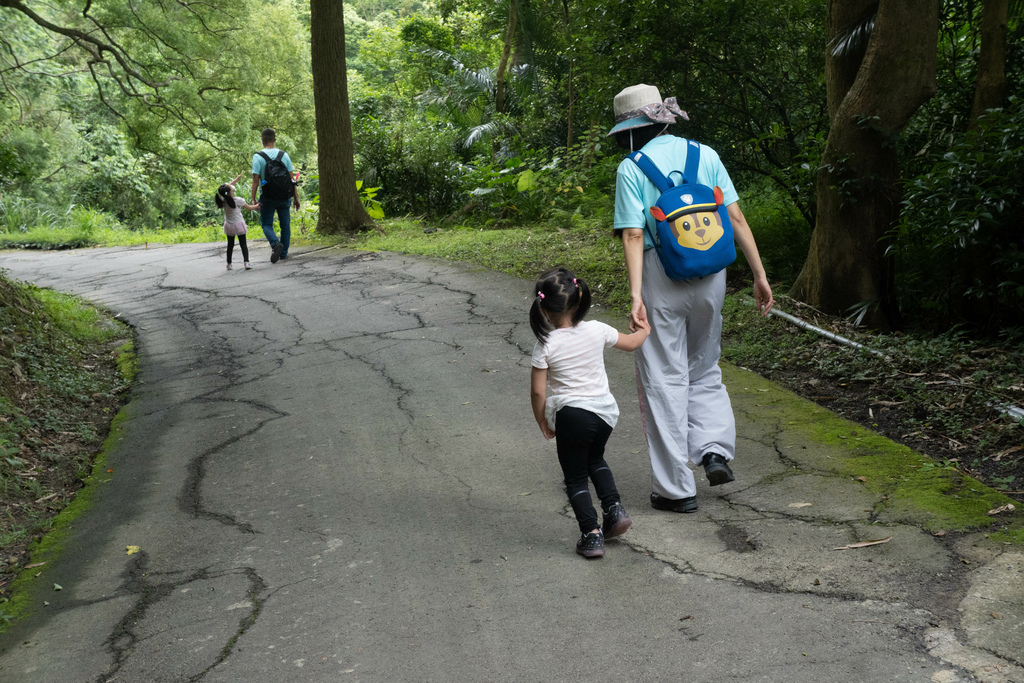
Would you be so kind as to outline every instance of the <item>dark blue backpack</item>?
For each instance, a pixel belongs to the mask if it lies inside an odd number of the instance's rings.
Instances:
[[[690,139],[681,184],[677,185],[657,167],[649,157],[638,151],[631,152],[628,156],[662,193],[655,206],[648,209],[657,223],[657,232],[651,237],[667,275],[674,280],[688,280],[716,273],[735,261],[736,254],[732,227],[721,190],[697,183],[697,173],[700,156],[700,144]],[[668,175],[681,173],[676,169]]]

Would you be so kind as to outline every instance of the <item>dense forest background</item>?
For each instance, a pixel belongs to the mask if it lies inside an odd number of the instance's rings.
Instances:
[[[884,126],[867,113],[856,121],[898,165],[896,193],[867,172],[853,178],[849,152],[824,156],[833,124],[829,89],[846,59],[855,72],[883,15],[878,2],[691,0],[668,5],[650,0],[439,0],[357,0],[345,4],[344,41],[347,78],[356,174],[367,209],[391,217],[410,215],[435,225],[495,229],[526,225],[538,231],[580,231],[614,249],[611,232],[615,169],[623,154],[605,134],[613,123],[612,98],[622,87],[641,82],[657,85],[664,97],[675,96],[691,118],[673,131],[716,148],[733,177],[774,285],[807,291],[805,266],[817,247],[812,243],[825,178],[832,212],[849,215],[876,202],[891,204],[895,218],[875,237],[890,309],[885,325],[945,329],[956,324],[1016,339],[1024,337],[1024,251],[1020,198],[1024,192],[1024,109],[1019,98],[1024,72],[1020,2],[944,0],[939,6],[932,91],[904,125]],[[304,224],[316,225],[319,174],[310,51],[310,5],[300,0],[213,0],[202,4],[176,0],[0,0],[0,231],[10,235],[46,229],[138,231],[217,223],[212,197],[216,185],[248,170],[264,126],[278,130],[278,142],[303,170]],[[1002,83],[997,106],[976,111],[986,23],[994,7],[1002,7]],[[853,291],[844,311],[858,319],[885,305],[881,296]],[[854,12],[855,20],[830,27],[829,10]],[[892,79],[902,78],[901,64],[892,64]]]

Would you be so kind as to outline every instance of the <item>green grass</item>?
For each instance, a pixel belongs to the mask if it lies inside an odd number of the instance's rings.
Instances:
[[[94,307],[86,304],[79,298],[52,290],[40,288],[32,288],[32,293],[43,305],[54,325],[74,339],[88,343],[102,343],[125,336],[126,331],[124,325],[113,322]]]
[[[383,223],[381,231],[372,231],[355,236],[349,243],[354,248],[416,254],[456,261],[468,262],[528,279],[534,278],[545,270],[557,266],[565,266],[586,280],[596,301],[621,309],[628,306],[629,297],[621,241],[612,237],[610,231],[587,227],[569,229],[548,227],[486,229],[464,226],[436,228],[411,220],[393,220]]]

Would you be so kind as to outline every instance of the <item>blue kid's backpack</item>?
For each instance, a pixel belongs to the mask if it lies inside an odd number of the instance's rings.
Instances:
[[[716,273],[735,261],[736,255],[732,226],[725,206],[721,188],[697,184],[697,173],[700,156],[700,144],[689,139],[686,160],[681,183],[676,186],[669,177],[663,174],[653,161],[640,151],[631,152],[628,156],[662,193],[656,203],[649,211],[657,223],[657,233],[650,236],[667,275],[674,280],[687,280]]]

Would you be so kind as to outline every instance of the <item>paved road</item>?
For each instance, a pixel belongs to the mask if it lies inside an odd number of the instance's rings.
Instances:
[[[800,437],[791,415],[770,412],[779,388],[734,368],[726,375],[739,418],[739,482],[713,491],[699,481],[700,513],[683,516],[649,509],[649,479],[629,354],[609,352],[609,374],[624,414],[609,444],[610,461],[635,527],[598,562],[574,555],[575,525],[561,489],[553,445],[541,439],[528,406],[528,364],[533,342],[526,319],[530,283],[478,269],[436,261],[331,249],[302,253],[271,267],[260,244],[253,245],[255,270],[225,272],[220,244],[0,255],[0,266],[19,278],[79,294],[112,309],[139,329],[142,373],[97,506],[77,522],[64,557],[39,579],[65,588],[36,595],[34,614],[1,642],[0,680],[7,681],[931,681],[990,680],[1018,680],[1005,651],[977,640],[963,612],[967,591],[983,591],[948,548],[913,526],[887,525],[895,541],[867,552],[833,552],[831,548],[880,535],[870,494],[814,465],[829,455]],[[977,611],[992,607],[1008,579],[995,573]]]

